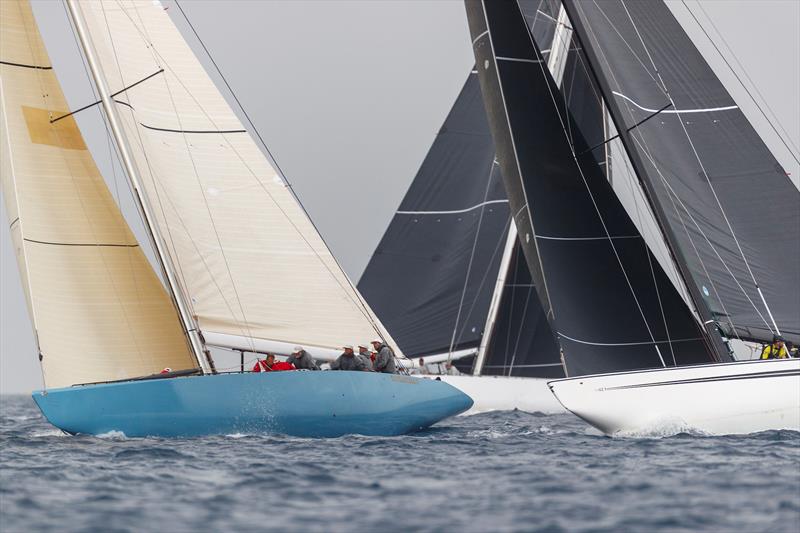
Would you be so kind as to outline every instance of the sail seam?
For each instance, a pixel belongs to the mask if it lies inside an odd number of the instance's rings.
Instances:
[[[537,235],[536,238],[539,239],[551,240],[564,241],[583,241],[600,240],[605,241],[611,239],[639,239],[644,238],[640,235],[601,236],[597,237],[559,237],[551,236]]]
[[[508,365],[484,365],[483,369],[484,368],[507,368],[512,369],[512,366],[517,369],[522,368],[531,368],[554,367],[560,367],[563,365],[559,362],[559,363],[534,364]]]
[[[192,130],[174,129],[151,126],[141,123],[138,123],[143,127],[150,130],[174,133],[191,134],[222,134],[243,133],[247,133],[247,130],[243,129],[231,130]]]
[[[625,346],[648,345],[666,344],[680,342],[702,341],[703,337],[677,339],[665,340],[657,340],[636,342],[616,343],[602,343],[579,339],[568,336],[561,332],[557,332],[558,336],[574,342],[577,342],[583,344],[599,346]]]
[[[683,109],[676,109],[666,110],[662,108],[661,110],[648,108],[641,105],[629,97],[617,91],[612,91],[613,94],[626,100],[635,106],[644,111],[652,113],[665,114],[678,114],[701,113],[734,110],[739,109],[738,105],[705,108]]]
[[[74,243],[58,242],[44,241],[27,238],[23,238],[24,241],[28,242],[48,245],[65,246],[92,247],[119,247],[132,248],[139,247],[139,244],[127,244],[105,243]]]
[[[496,56],[496,60],[507,61],[518,62],[531,63],[535,63],[539,64],[543,63],[543,60],[539,59],[516,58],[503,56]]]
[[[45,66],[25,64],[5,61],[0,60],[0,64],[24,68],[43,70],[52,70],[53,66]]]
[[[456,210],[428,211],[397,211],[396,214],[401,215],[409,215],[446,214],[459,214],[464,213],[478,209],[487,205],[494,204],[508,203],[509,199],[503,199],[499,200],[494,200],[486,201],[464,209]]]

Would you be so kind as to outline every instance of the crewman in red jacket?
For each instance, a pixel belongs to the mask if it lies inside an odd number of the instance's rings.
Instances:
[[[295,370],[294,364],[277,361],[276,363],[274,354],[267,354],[266,359],[257,361],[252,370],[252,372],[263,372],[278,371]]]

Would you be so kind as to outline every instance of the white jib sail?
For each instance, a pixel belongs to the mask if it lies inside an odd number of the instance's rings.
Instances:
[[[68,113],[67,105],[50,62],[27,0],[3,0],[0,4],[0,171],[12,238],[39,347],[46,387],[53,387],[130,378],[156,373],[166,367],[176,370],[197,367],[190,354],[173,305],[127,225],[96,166],[72,117],[50,123],[52,119]]]
[[[110,90],[115,92],[153,76],[116,97],[124,130],[159,227],[199,325],[206,338],[227,339],[234,348],[254,348],[257,339],[331,349],[379,337],[377,320],[332,256],[311,221],[221,95],[160,3],[147,0],[112,0],[80,3],[86,25]]]

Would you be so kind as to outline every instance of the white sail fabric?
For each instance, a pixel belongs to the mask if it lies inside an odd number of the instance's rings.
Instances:
[[[3,0],[0,4],[0,146],[2,186],[13,241],[42,359],[45,386],[50,387],[124,379],[157,373],[167,366],[175,370],[197,367],[190,353],[172,302],[136,242],[98,170],[72,116],[51,124],[49,120],[69,112],[27,0]]]
[[[378,336],[378,324],[275,169],[270,164],[225,101],[159,2],[115,0],[80,3],[86,24],[110,91],[116,92],[154,74],[159,73],[116,97],[124,130],[159,227],[202,332],[219,333],[246,339],[260,339],[329,348],[366,341]]]

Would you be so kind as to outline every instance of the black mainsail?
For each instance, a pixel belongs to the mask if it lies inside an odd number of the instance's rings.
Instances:
[[[648,195],[701,317],[727,336],[756,341],[769,341],[778,331],[793,342],[800,342],[800,193],[663,2],[626,2],[622,0],[595,0],[591,2],[564,1],[577,37],[583,46],[630,159]]]
[[[614,193],[545,64],[545,59],[531,36],[517,2],[467,1],[467,13],[485,106],[511,208],[534,283],[564,355],[569,375],[706,362],[715,360],[700,327],[654,257]]]

